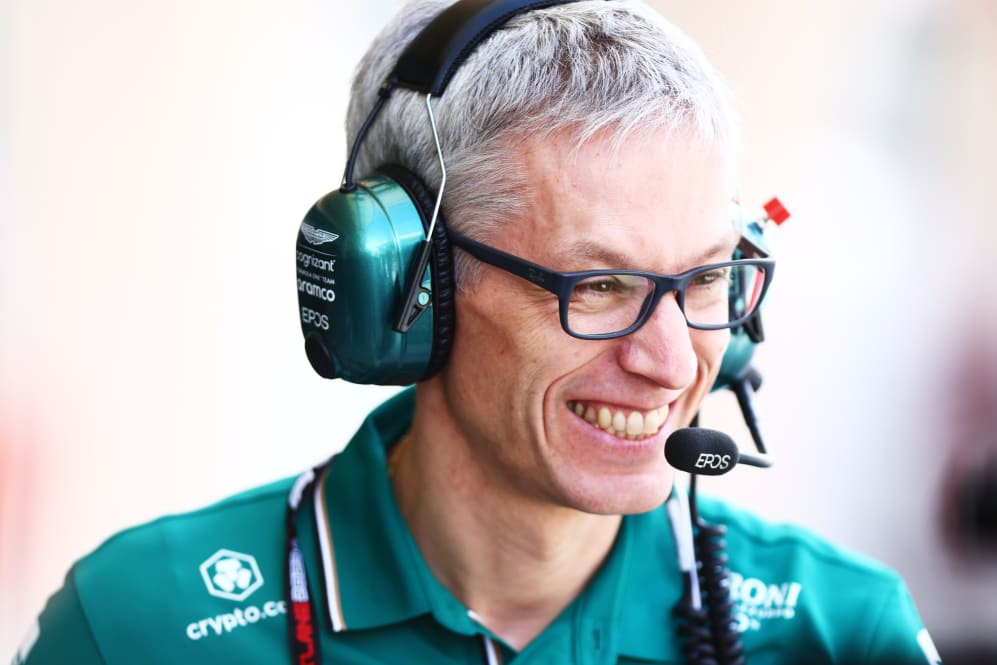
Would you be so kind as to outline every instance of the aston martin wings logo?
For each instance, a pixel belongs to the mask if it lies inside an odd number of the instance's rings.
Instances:
[[[340,236],[338,234],[322,229],[318,229],[310,224],[303,222],[301,225],[301,231],[305,238],[310,244],[319,245],[334,241]]]

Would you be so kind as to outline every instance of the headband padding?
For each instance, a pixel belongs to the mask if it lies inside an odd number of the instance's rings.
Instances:
[[[432,349],[426,371],[420,380],[428,379],[436,373],[446,361],[452,344],[455,321],[455,308],[454,304],[455,286],[452,255],[442,210],[438,216],[431,240],[432,250],[430,262],[433,298],[433,340]],[[395,181],[403,188],[418,210],[424,229],[428,230],[437,196],[416,174],[398,165],[390,164],[376,170]]]

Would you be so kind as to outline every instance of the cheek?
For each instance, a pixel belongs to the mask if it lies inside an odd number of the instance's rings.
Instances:
[[[546,354],[557,348],[567,336],[560,328],[557,299],[552,295],[535,287],[524,291],[513,276],[490,276],[469,292],[458,292],[456,301],[457,317],[455,341],[463,339],[464,343],[477,349],[479,353],[500,356],[529,365],[543,360]]]
[[[449,363],[457,374],[491,392],[515,390],[522,391],[535,375],[542,372],[547,360],[556,349],[561,333],[555,311],[553,321],[556,328],[550,328],[550,313],[528,303],[518,307],[508,307],[501,298],[489,298],[472,291],[466,294],[458,294],[455,339]]]
[[[692,343],[701,371],[705,370],[712,378],[718,371],[730,339],[730,330],[708,331],[693,330],[692,335]]]

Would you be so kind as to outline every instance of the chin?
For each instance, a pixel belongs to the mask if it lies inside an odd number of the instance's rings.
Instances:
[[[586,513],[604,515],[623,515],[644,513],[660,507],[671,494],[674,476],[669,467],[669,471],[665,474],[658,473],[626,478],[600,478],[577,489],[568,500],[569,506]]]

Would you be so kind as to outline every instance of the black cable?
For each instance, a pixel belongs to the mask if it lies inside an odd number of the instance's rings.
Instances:
[[[734,604],[730,596],[730,576],[727,567],[728,558],[725,552],[725,527],[700,520],[696,525],[695,542],[699,560],[701,589],[704,596],[704,605],[707,609],[717,665],[745,665],[743,654],[743,647],[734,614]]]
[[[388,80],[378,91],[378,98],[373,108],[361,127],[351,149],[348,161],[345,168],[341,189],[343,193],[352,191],[357,188],[352,178],[360,147],[370,127],[388,99],[395,84],[394,80]]]
[[[684,574],[684,590],[683,597],[673,610],[678,619],[678,634],[687,662],[691,665],[718,665],[713,638],[710,627],[708,610],[703,607],[701,601],[697,607],[694,598],[699,592],[694,587],[694,583],[698,588],[697,571],[693,570]],[[688,508],[691,520],[698,521],[698,515],[695,503],[695,475],[691,476],[690,501]]]
[[[764,455],[768,452],[760,430],[757,415],[753,406],[752,395],[760,388],[762,381],[761,375],[755,367],[749,366],[743,374],[729,385],[730,390],[734,392],[745,423],[748,428],[757,450]]]
[[[691,665],[719,665],[716,655],[709,624],[709,618],[706,610],[693,608],[687,598],[674,609],[680,619],[678,632],[687,661]]]

